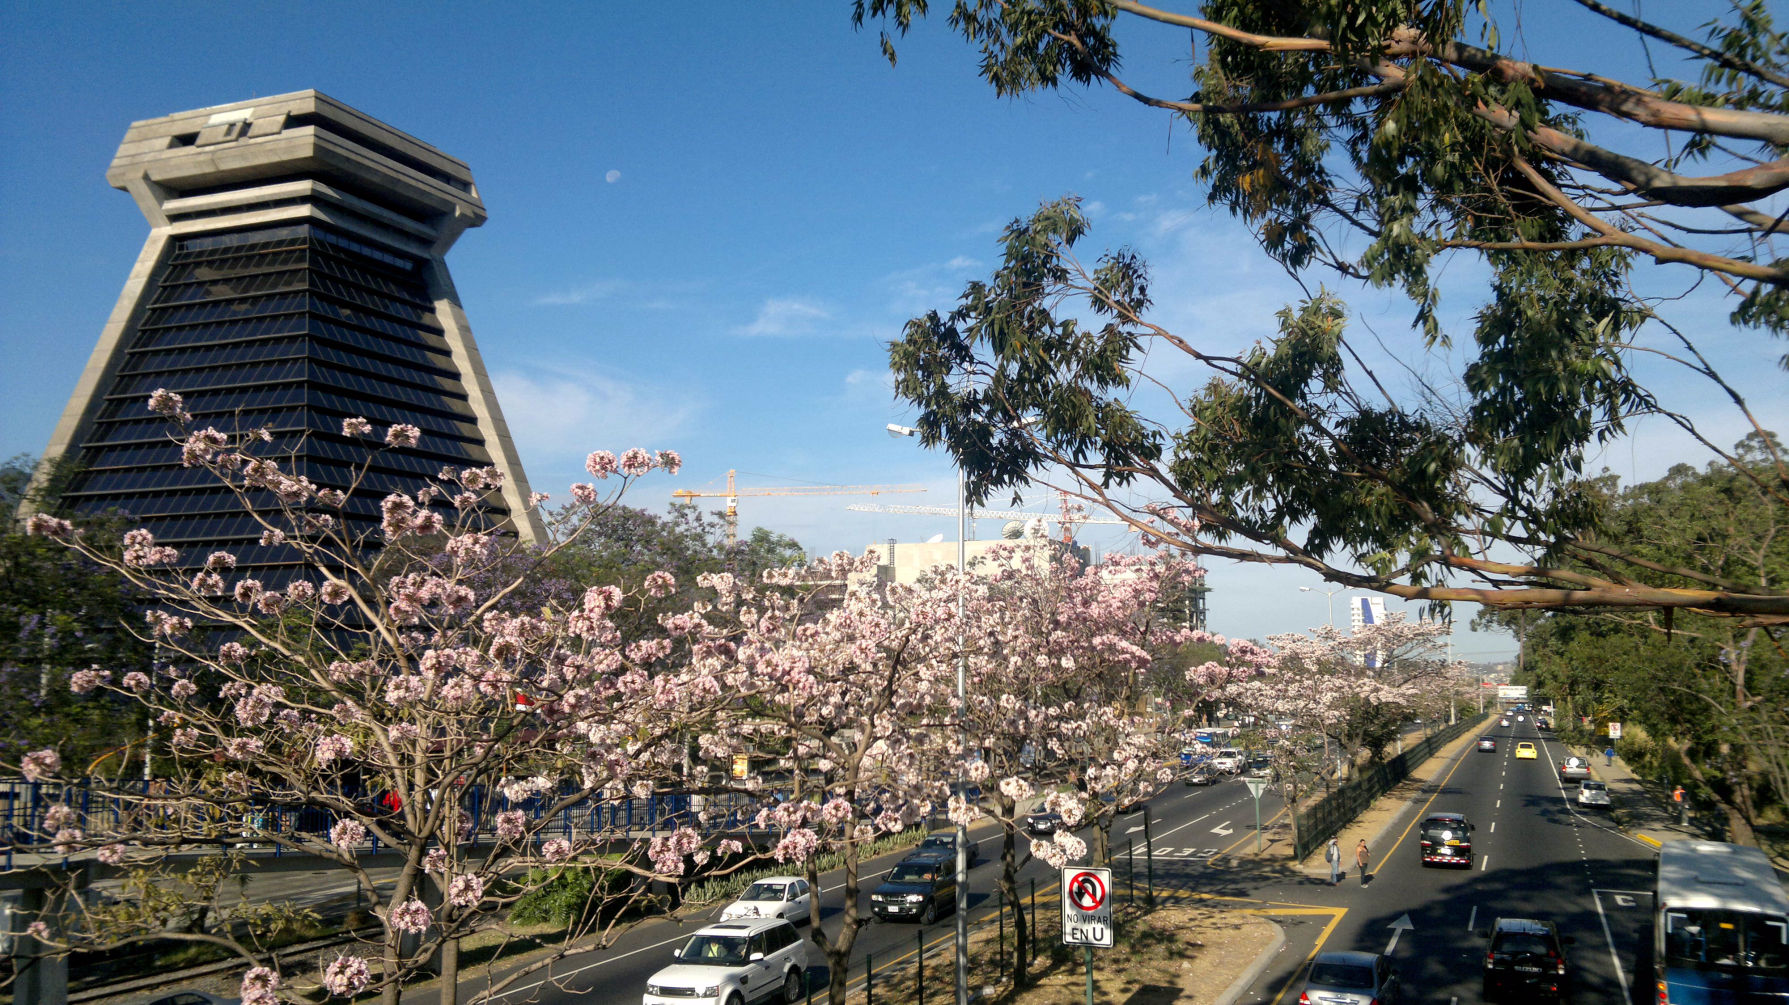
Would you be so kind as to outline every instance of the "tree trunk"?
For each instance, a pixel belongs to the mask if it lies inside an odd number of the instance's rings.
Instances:
[[[810,856],[804,871],[813,893],[813,919],[810,923],[810,938],[822,951],[828,966],[827,1002],[831,1005],[846,1005],[850,958],[859,926],[858,905],[859,896],[858,867],[855,845],[846,854],[843,866],[845,873],[843,888],[844,907],[839,934],[836,941],[827,937],[821,927],[818,907],[820,884],[815,860]]]
[[[1017,886],[1017,870],[1015,802],[1002,793],[996,795],[1000,809],[1000,821],[1003,827],[1001,870],[998,882],[1003,895],[1004,905],[1012,910],[1012,925],[1014,934],[1013,975],[1015,989],[1023,989],[1029,986],[1029,966],[1026,912],[1022,909]]]

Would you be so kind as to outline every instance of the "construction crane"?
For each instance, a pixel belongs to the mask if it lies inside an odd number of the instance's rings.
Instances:
[[[725,515],[729,547],[737,542],[737,501],[739,496],[815,496],[838,495],[871,495],[925,492],[926,488],[920,485],[798,486],[789,487],[737,488],[735,482],[735,469],[727,472],[727,483],[725,492],[681,489],[672,492],[673,501],[690,501],[703,497],[724,497],[726,501]]]
[[[1035,519],[1073,524],[1129,525],[1123,520],[1106,518],[1072,517],[1065,521],[1061,514],[1026,512],[1022,511],[970,509],[968,514],[972,520],[982,518],[1016,520],[1028,522]],[[956,508],[931,506],[869,504],[851,504],[846,507],[849,511],[894,514],[954,516],[959,512]],[[1067,526],[1062,532],[1067,541]]]

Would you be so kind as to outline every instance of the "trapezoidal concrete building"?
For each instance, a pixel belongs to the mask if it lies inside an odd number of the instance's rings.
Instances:
[[[529,488],[444,259],[463,230],[483,224],[487,215],[465,163],[313,90],[191,111],[132,123],[106,175],[110,185],[130,193],[151,226],[146,242],[46,450],[42,472],[65,458],[74,462],[62,503],[80,515],[122,510],[187,556],[225,547],[272,586],[297,574],[286,549],[259,547],[260,528],[235,497],[204,470],[182,467],[166,421],[146,411],[147,396],[158,387],[181,393],[197,424],[227,430],[269,429],[294,458],[286,468],[324,487],[346,489],[368,446],[341,436],[343,418],[364,415],[376,426],[411,422],[424,433],[417,447],[379,451],[343,517],[352,533],[378,526],[378,500],[390,491],[413,491],[444,467],[495,466],[505,474],[502,502],[486,514],[528,541],[544,537],[539,518],[526,506]]]

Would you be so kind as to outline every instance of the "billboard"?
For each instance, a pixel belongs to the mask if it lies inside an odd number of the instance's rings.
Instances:
[[[1498,685],[1497,690],[1497,696],[1499,700],[1527,701],[1529,695],[1529,688],[1524,685]]]

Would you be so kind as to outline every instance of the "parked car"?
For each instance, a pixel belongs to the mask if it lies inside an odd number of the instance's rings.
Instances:
[[[1491,939],[1484,963],[1483,996],[1487,1001],[1496,1001],[1513,992],[1511,1001],[1528,1002],[1540,996],[1562,999],[1567,995],[1570,969],[1563,947],[1573,942],[1572,937],[1560,937],[1553,922],[1532,919],[1499,918],[1494,927],[1481,933]]]
[[[1534,744],[1529,742],[1519,742],[1516,746],[1514,754],[1516,759],[1538,759],[1538,751]]]
[[[1569,756],[1559,765],[1559,772],[1562,780],[1582,780],[1590,777],[1590,763],[1586,758],[1579,756]]]
[[[1605,783],[1601,781],[1588,779],[1580,782],[1577,797],[1577,801],[1580,806],[1586,808],[1607,809],[1611,808],[1611,799]]]
[[[926,836],[915,850],[912,857],[929,853],[945,853],[954,862],[956,851],[957,832],[953,830],[934,832]],[[977,843],[972,840],[966,843],[966,855],[967,863],[971,868],[979,863],[979,849]]]
[[[1482,736],[1477,743],[1477,750],[1483,752],[1495,752],[1497,746],[1495,738],[1490,736]]]
[[[693,999],[720,1002],[731,1005],[780,1000],[787,1003],[801,1002],[806,994],[806,971],[809,963],[805,940],[781,917],[720,922],[697,931],[682,947],[674,951],[676,963],[655,973],[648,981],[641,1005],[684,1005]]]
[[[1244,755],[1241,750],[1234,748],[1221,748],[1213,757],[1211,763],[1213,770],[1230,775],[1240,774],[1244,764]]]
[[[1313,960],[1305,985],[1298,1002],[1313,1005],[1388,1005],[1402,1000],[1399,977],[1393,968],[1391,958],[1385,955],[1354,951],[1327,951],[1318,954]]]
[[[872,891],[870,899],[873,916],[881,920],[912,919],[929,925],[947,908],[956,908],[956,893],[953,861],[947,862],[935,855],[904,860],[893,868],[882,883]]]
[[[1426,866],[1433,864],[1454,864],[1470,867],[1472,863],[1471,831],[1476,829],[1461,812],[1436,812],[1425,818],[1419,827],[1419,842],[1421,865]]]
[[[796,924],[811,922],[813,917],[811,889],[805,879],[793,876],[774,876],[758,880],[745,890],[737,899],[722,910],[719,918],[724,921],[741,918],[780,917]]]
[[[1055,812],[1043,811],[1028,814],[1025,819],[1025,828],[1028,833],[1034,835],[1052,835],[1064,827],[1061,815]]]

